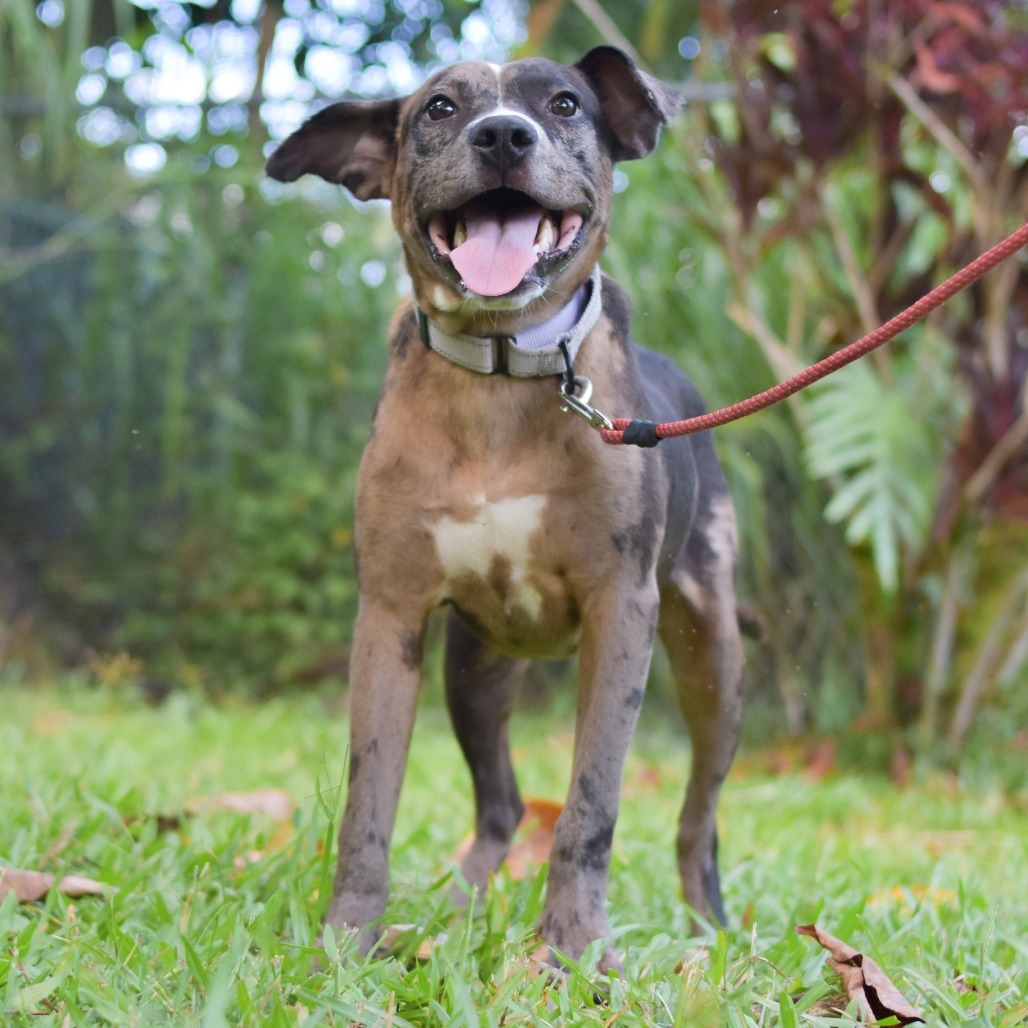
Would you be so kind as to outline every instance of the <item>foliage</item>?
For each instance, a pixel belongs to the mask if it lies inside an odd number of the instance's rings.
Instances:
[[[279,133],[344,86],[380,90],[438,60],[519,40],[518,25],[482,34],[483,4],[380,3],[360,33],[328,2],[264,6],[156,4],[147,9],[98,0],[68,6],[59,25],[2,5],[0,212],[0,557],[11,553],[88,649],[135,652],[150,678],[271,687],[337,674],[345,659],[354,592],[346,534],[357,456],[382,366],[382,333],[403,277],[383,210],[356,210],[337,192],[308,185],[285,194],[261,179],[264,125]],[[539,0],[528,13],[522,50],[568,57],[605,38],[629,47],[663,76],[683,80],[691,106],[655,156],[620,168],[607,268],[633,291],[639,340],[667,351],[691,373],[712,406],[750,395],[870,329],[996,238],[1025,207],[1024,5],[949,3],[766,5],[759,2],[625,5]],[[919,740],[963,738],[981,700],[1020,711],[1027,626],[1022,605],[1025,415],[1024,273],[1011,264],[902,340],[808,397],[721,432],[717,442],[735,494],[743,540],[740,592],[764,613],[765,641],[751,655],[755,718],[780,728],[839,727],[865,710],[879,722],[920,720]],[[157,85],[172,55],[197,74],[204,93],[173,118]],[[335,87],[317,71],[329,45],[347,53]],[[133,147],[157,146],[165,163],[149,166]],[[230,68],[246,70],[236,93],[222,91]],[[240,44],[238,66],[224,59],[228,40]]]
[[[845,522],[847,540],[854,545],[869,542],[879,579],[886,590],[894,591],[899,585],[901,550],[917,549],[925,540],[931,518],[930,499],[937,485],[933,478],[939,463],[939,454],[930,446],[933,440],[922,431],[923,404],[926,398],[924,391],[883,390],[870,365],[865,363],[847,369],[819,385],[806,405],[811,427],[807,453],[813,475],[842,482],[825,508],[825,516],[831,523]]]
[[[536,0],[530,7],[526,23],[526,39],[519,49],[518,56],[540,55],[563,61],[574,61],[590,46],[606,43],[620,47],[644,67],[669,80],[681,78],[683,57],[695,54],[698,43],[694,34],[701,5],[700,0],[652,0],[645,4],[625,4],[601,3],[596,0]]]
[[[9,716],[0,729],[0,773],[6,783],[0,820],[0,864],[85,874],[106,884],[107,896],[70,901],[54,891],[41,903],[0,902],[0,1018],[13,1027],[43,1022],[289,1025],[304,1022],[480,1025],[538,1023],[748,1026],[849,1024],[818,1005],[840,989],[818,946],[797,936],[792,925],[817,920],[873,957],[933,1025],[1016,1025],[1027,1014],[1028,962],[1022,933],[1028,910],[1021,883],[1025,834],[1021,753],[990,746],[961,779],[931,775],[902,790],[873,772],[819,780],[793,772],[772,776],[763,768],[773,753],[752,753],[725,785],[721,860],[732,929],[694,938],[674,883],[673,826],[682,795],[681,745],[664,716],[647,710],[628,766],[611,876],[610,915],[627,968],[601,998],[587,958],[557,983],[533,973],[530,958],[542,899],[541,880],[496,876],[488,899],[470,916],[445,901],[448,857],[470,824],[470,787],[440,704],[422,709],[398,819],[389,920],[413,926],[392,956],[347,959],[347,939],[325,933],[326,966],[315,968],[317,919],[329,889],[338,783],[344,778],[343,720],[313,694],[250,705],[213,706],[181,692],[155,711],[123,687],[68,682],[31,691],[0,685]],[[514,743],[525,791],[554,795],[570,773],[569,720],[547,715],[514,719]],[[221,810],[189,799],[270,785],[286,790],[298,803],[291,821]],[[413,957],[426,934],[435,940],[426,957]],[[1000,774],[1020,793],[1003,791]]]
[[[21,192],[41,199],[76,190],[78,136],[97,147],[125,153],[131,165],[152,170],[163,165],[168,151],[206,138],[215,141],[221,162],[235,162],[240,139],[279,138],[296,126],[311,103],[355,93],[369,95],[408,90],[422,77],[423,67],[464,58],[499,59],[517,37],[519,6],[490,0],[389,0],[335,4],[325,0],[185,3],[180,0],[152,0],[138,5],[125,0],[45,0],[34,7],[8,0],[0,5],[0,82],[6,124],[0,130],[25,161],[0,168],[0,181],[15,179]]]
[[[151,608],[130,613],[119,635],[132,651],[162,655],[165,666],[172,655],[189,670],[187,677],[221,690],[249,682],[266,689],[331,678],[344,679],[348,662],[347,627],[357,613],[352,551],[352,465],[328,475],[322,463],[303,453],[257,455],[246,480],[231,490],[211,521],[192,519],[157,579],[159,592]]]
[[[15,278],[7,288],[11,314],[0,334],[0,416],[6,441],[0,459],[7,500],[0,514],[1,530],[26,564],[42,572],[45,587],[95,648],[131,645],[153,662],[180,644],[185,662],[205,664],[204,677],[222,686],[238,680],[270,685],[320,666],[338,669],[343,657],[353,578],[348,538],[355,467],[385,355],[379,336],[395,301],[396,249],[381,210],[358,211],[343,204],[286,208],[264,194],[254,176],[234,169],[194,175],[189,154],[181,164],[141,183],[123,175],[115,187],[125,215],[92,225],[89,243],[74,259],[46,262]],[[53,229],[32,219],[36,210],[24,206],[6,213],[13,232],[36,233],[37,247],[54,242]]]
[[[775,376],[784,376],[875,327],[993,242],[1028,213],[1023,117],[1028,91],[1023,54],[1028,43],[1023,8],[998,3],[934,5],[912,0],[887,6],[819,3],[797,7],[712,2],[703,7],[702,47],[693,70],[706,83],[723,81],[733,94],[694,105],[694,118],[678,139],[708,202],[695,220],[717,239],[728,257],[731,317],[756,341]],[[829,489],[825,516],[845,523],[859,605],[850,636],[862,649],[869,711],[879,720],[921,715],[923,739],[932,736],[943,707],[968,691],[953,641],[958,621],[969,636],[979,635],[964,543],[988,518],[1024,523],[1026,421],[1022,308],[1028,277],[1013,264],[940,313],[931,328],[909,333],[910,349],[900,344],[792,406],[810,469]],[[1019,620],[998,645],[1013,656],[1027,626]],[[869,557],[878,582],[863,569]]]

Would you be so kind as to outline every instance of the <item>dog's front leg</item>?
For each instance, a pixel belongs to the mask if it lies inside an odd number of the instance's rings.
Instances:
[[[613,833],[617,814],[624,761],[643,698],[658,616],[658,591],[650,581],[638,588],[604,589],[593,594],[584,613],[574,759],[569,794],[557,826],[551,850],[547,898],[540,927],[541,935],[550,946],[572,959],[580,957],[587,944],[596,939],[610,939],[604,905]],[[620,967],[619,960],[609,944],[598,966],[604,971]]]
[[[362,600],[355,626],[350,678],[350,730],[349,783],[346,807],[339,835],[337,869],[327,922],[336,928],[357,929],[360,953],[370,951],[381,932],[371,924],[384,914],[389,888],[388,854],[413,723],[420,677],[423,624],[410,624],[392,612]]]

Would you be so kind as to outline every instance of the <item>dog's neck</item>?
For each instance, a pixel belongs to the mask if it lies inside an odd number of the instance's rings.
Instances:
[[[556,314],[544,322],[513,335],[478,336],[447,333],[415,306],[421,337],[426,346],[453,363],[472,371],[483,374],[503,374],[515,377],[542,377],[565,374],[573,363],[581,343],[598,320],[602,308],[601,291],[601,274],[597,266],[590,278]]]

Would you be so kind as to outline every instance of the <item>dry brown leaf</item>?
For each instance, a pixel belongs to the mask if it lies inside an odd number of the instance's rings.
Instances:
[[[812,938],[830,952],[829,963],[839,976],[848,999],[857,1000],[863,1014],[869,1015],[874,1022],[892,1016],[902,1025],[925,1021],[924,1017],[917,1012],[893,984],[878,964],[846,943],[811,924],[796,926],[796,932]]]
[[[660,788],[664,781],[664,775],[660,766],[656,764],[647,762],[638,762],[631,766],[626,774],[623,789],[623,796],[633,795],[641,790],[648,794]]]
[[[540,798],[529,798],[525,801],[525,811],[515,835],[515,839],[504,863],[511,877],[516,880],[523,879],[549,859],[556,823],[563,809],[559,802]]]
[[[55,875],[42,872],[10,868],[0,868],[0,901],[12,890],[20,902],[31,902],[43,899],[54,886],[69,897],[95,896],[104,896],[105,888],[102,884],[90,879],[75,875],[65,876],[58,881]]]
[[[33,718],[30,731],[34,735],[53,737],[63,735],[69,728],[73,722],[73,717],[70,712],[59,708],[47,708]]]
[[[838,747],[838,741],[832,737],[811,745],[805,755],[805,767],[804,776],[807,781],[816,783],[822,781],[834,770]]]
[[[709,948],[705,942],[687,950],[675,967],[674,972],[675,975],[681,975],[692,965],[703,967],[710,963]]]
[[[534,977],[541,975],[552,976],[559,972],[553,961],[553,957],[549,945],[542,941],[525,958],[527,970]]]
[[[842,994],[832,994],[814,1003],[806,1009],[805,1013],[810,1016],[829,1017],[839,1017],[844,1015],[847,1004],[847,997]]]
[[[915,834],[912,841],[923,848],[933,857],[938,858],[958,850],[974,850],[980,845],[980,836],[975,831],[957,829],[919,832]],[[908,834],[906,840],[911,841]]]
[[[294,806],[292,798],[282,790],[274,789],[261,789],[244,792],[227,792],[211,797],[195,797],[186,802],[186,811],[194,815],[208,808],[228,810],[239,813],[246,813],[266,815],[278,820],[287,820],[292,817]]]
[[[406,937],[418,930],[416,925],[410,924],[399,924],[386,927],[380,944],[380,948],[391,953],[395,953],[401,950]],[[434,948],[444,942],[447,937],[445,933],[435,938],[427,936],[421,940],[413,955],[414,960],[427,961],[432,955]]]
[[[270,854],[282,851],[294,839],[294,829],[292,823],[288,821],[281,821],[268,838],[263,849],[252,849],[234,859],[233,863],[236,868],[243,869],[252,864],[257,862]]]
[[[553,800],[538,798],[528,798],[524,800],[525,809],[516,831],[513,843],[504,862],[504,866],[513,879],[520,880],[528,876],[533,869],[548,861],[556,823],[563,809],[561,804]],[[474,836],[470,833],[458,844],[451,861],[459,866],[473,844]]]

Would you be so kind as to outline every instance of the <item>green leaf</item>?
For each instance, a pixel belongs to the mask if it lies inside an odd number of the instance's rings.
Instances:
[[[929,526],[934,495],[935,445],[922,414],[917,375],[893,366],[890,382],[884,382],[869,363],[855,364],[817,386],[807,402],[807,464],[813,477],[828,481],[833,491],[823,513],[829,522],[844,524],[847,541],[854,546],[869,545],[876,573],[883,589],[889,593],[897,589],[903,549],[915,552],[924,544]]]
[[[798,1028],[798,1021],[795,1007],[789,994],[783,990],[779,996],[779,1002],[780,1022],[781,1028]]]

